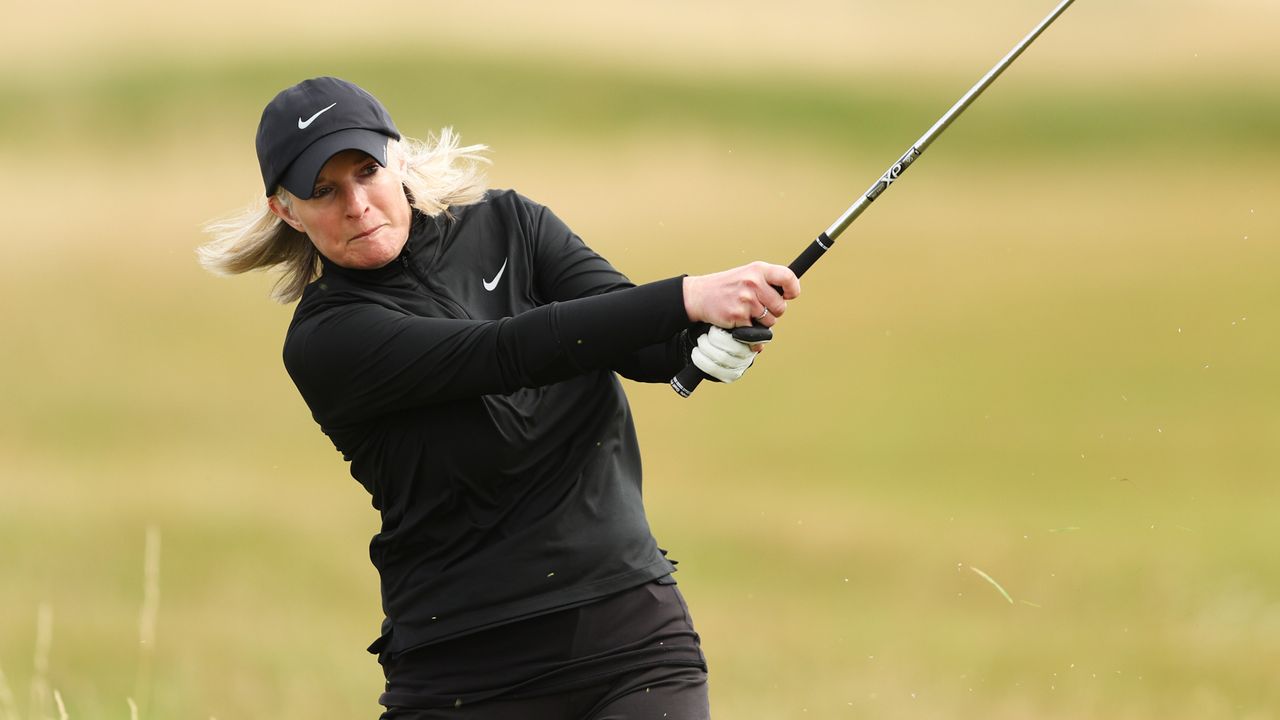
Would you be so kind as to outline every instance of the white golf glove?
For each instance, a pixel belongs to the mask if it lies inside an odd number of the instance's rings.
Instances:
[[[692,362],[705,374],[724,383],[730,383],[738,379],[752,364],[758,353],[751,350],[749,345],[739,342],[732,337],[731,333],[719,327],[712,326],[707,333],[701,336],[691,354]]]

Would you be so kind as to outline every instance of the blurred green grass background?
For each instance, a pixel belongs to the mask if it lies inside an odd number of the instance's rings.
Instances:
[[[680,401],[664,386],[629,386],[644,446],[649,516],[661,544],[671,549],[712,665],[713,710],[719,718],[1280,718],[1280,531],[1272,518],[1280,466],[1280,291],[1275,280],[1280,253],[1280,54],[1269,41],[1280,7],[1264,0],[1078,2],[813,268],[770,349],[743,383]],[[377,517],[295,393],[278,359],[290,309],[270,303],[268,277],[211,278],[193,262],[201,225],[259,193],[251,139],[262,105],[280,88],[314,74],[340,74],[374,91],[411,136],[448,126],[493,148],[492,181],[546,203],[636,281],[716,270],[755,258],[787,263],[1051,7],[1027,0],[747,3],[608,5],[487,3],[483,8],[374,2],[357,9],[233,2],[197,9],[129,0],[109,6],[46,4],[15,10],[0,47],[0,146],[10,257],[0,267],[0,368],[7,379],[0,414],[0,668],[26,718],[39,605],[54,615],[48,678],[75,719],[126,717],[141,657],[154,657],[148,718],[375,717],[381,673],[363,650],[380,622],[376,580],[365,551]],[[138,648],[146,527],[163,534],[158,643]],[[1000,582],[1012,604],[972,568]]]

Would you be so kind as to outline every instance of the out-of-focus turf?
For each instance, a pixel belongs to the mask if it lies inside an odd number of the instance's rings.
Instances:
[[[1040,87],[1014,68],[810,271],[773,344],[739,386],[708,386],[685,402],[662,386],[630,386],[646,458],[648,510],[657,538],[681,561],[680,579],[711,658],[715,714],[730,718],[1275,718],[1280,711],[1280,567],[1274,560],[1280,440],[1280,327],[1277,102],[1269,87],[1227,80],[1119,91],[1116,83]],[[9,261],[0,266],[0,370],[7,379],[0,417],[0,667],[25,711],[39,604],[54,610],[49,676],[75,720],[126,716],[136,674],[145,528],[163,532],[161,598],[150,717],[290,718],[373,717],[381,676],[363,648],[379,626],[376,580],[364,550],[377,518],[300,401],[278,361],[289,310],[268,301],[266,277],[210,278],[194,265],[200,224],[257,194],[251,139],[260,106],[272,92],[314,70],[306,61],[104,66],[80,73],[0,79],[0,135]],[[760,259],[788,262],[954,100],[970,81],[905,74],[847,87],[810,77],[689,76],[452,56],[442,82],[422,90],[422,71],[447,59],[430,53],[325,64],[370,86],[411,135],[452,123],[467,140],[494,145],[493,180],[545,202],[638,282]]]
[[[839,154],[885,141],[904,149],[950,107],[987,68],[982,64],[940,77],[874,77],[845,82],[826,77],[710,76],[532,60],[516,64],[505,58],[468,57],[414,50],[336,62],[343,76],[355,79],[387,102],[404,132],[420,133],[452,123],[474,134],[557,135],[568,132],[584,142],[597,142],[638,133],[699,130],[739,142],[826,147]],[[1144,154],[1182,145],[1239,153],[1277,145],[1273,119],[1280,114],[1280,99],[1254,78],[1216,78],[1189,91],[1184,84],[1126,85],[1049,82],[1012,71],[966,115],[967,141],[976,153],[1059,155],[1102,150]],[[193,136],[251,139],[261,105],[282,87],[319,72],[313,63],[267,56],[216,65],[175,58],[171,63],[130,62],[93,69],[82,74],[32,78],[20,75],[0,79],[0,94],[10,100],[0,107],[0,144],[23,148],[31,133],[92,136],[95,145],[129,147],[162,139],[187,141]],[[447,77],[439,87],[424,87],[423,77]]]

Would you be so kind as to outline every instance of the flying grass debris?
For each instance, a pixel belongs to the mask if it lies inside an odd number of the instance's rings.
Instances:
[[[992,577],[982,570],[970,565],[969,568],[974,572],[984,579],[999,591],[1002,596],[1012,605],[1014,602],[1012,598],[1006,590],[995,580]]]
[[[65,705],[59,691],[55,690],[53,692],[53,697],[57,706],[60,720],[69,720]]]

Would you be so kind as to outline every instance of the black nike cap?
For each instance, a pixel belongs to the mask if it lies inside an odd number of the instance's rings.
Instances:
[[[256,148],[267,197],[273,195],[279,185],[301,199],[311,198],[317,175],[327,161],[336,153],[352,149],[364,151],[385,167],[388,140],[401,137],[386,110],[378,100],[361,88],[347,81],[332,77],[319,77],[303,81],[280,92],[265,108],[257,131]]]

